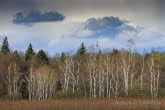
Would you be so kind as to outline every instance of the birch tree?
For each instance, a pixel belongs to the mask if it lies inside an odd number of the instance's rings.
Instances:
[[[111,66],[112,62],[109,55],[106,55],[104,62],[105,66],[106,82],[106,95],[109,99],[111,96],[112,82],[112,64]]]
[[[68,92],[70,80],[71,77],[70,72],[71,63],[69,59],[69,57],[66,57],[64,61],[64,64],[60,65],[60,69],[62,74],[61,73],[62,81],[61,79],[62,87],[62,91],[64,92]]]
[[[90,97],[95,98],[97,97],[96,91],[97,87],[97,81],[96,77],[97,79],[96,66],[96,57],[94,53],[92,56],[92,53],[89,57],[89,61],[87,66],[89,73],[89,77],[90,91]]]
[[[11,93],[17,94],[19,92],[20,86],[19,82],[20,76],[19,68],[17,64],[15,62],[14,64],[10,64],[8,67],[7,79],[7,83],[6,81],[9,95],[13,94]]]
[[[159,53],[151,53],[151,55],[148,61],[148,64],[150,76],[150,90],[151,96],[152,98],[156,98],[158,96],[159,86],[160,72],[160,57]]]
[[[142,56],[141,67],[140,82],[140,89],[142,92],[143,88],[143,78],[144,80],[143,76],[144,78],[144,73],[145,63],[144,56]]]
[[[29,79],[28,83],[29,81],[29,99],[37,99],[41,100],[42,99],[46,99],[50,97],[55,93],[56,89],[56,83],[57,79],[56,78],[56,74],[54,70],[54,69],[51,68],[47,66],[43,66],[39,68],[33,71],[34,70],[31,70]]]
[[[121,67],[123,76],[124,86],[124,92],[127,97],[129,93],[129,86],[130,72],[131,66],[130,62],[131,58],[130,59],[131,55],[130,54],[132,53],[127,53],[123,51],[121,54]]]

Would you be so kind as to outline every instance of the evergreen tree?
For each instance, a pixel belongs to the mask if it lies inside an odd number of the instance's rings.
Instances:
[[[77,54],[83,55],[84,54],[87,52],[86,48],[84,44],[85,43],[81,43],[80,47],[77,52]]]
[[[14,53],[15,56],[18,57],[19,57],[19,54],[17,50],[15,50]]]
[[[5,53],[9,53],[10,52],[9,45],[7,37],[5,37],[2,44],[1,48],[1,52]]]
[[[32,59],[32,58],[35,54],[35,53],[32,47],[32,44],[30,43],[27,50],[25,54],[25,59],[26,61]]]
[[[65,58],[66,57],[64,52],[62,52],[61,55],[61,61],[64,62]]]
[[[27,61],[25,65],[23,67],[24,72],[25,70],[24,75],[23,73],[21,77],[24,81],[23,80],[22,84],[20,88],[20,91],[23,98],[28,98],[28,85],[26,81],[27,80],[27,76],[28,78],[30,73],[30,68],[33,64],[34,63],[33,60],[32,60],[35,55],[35,53],[33,49],[31,42],[28,46],[28,47],[25,53],[25,60]]]
[[[99,54],[102,54],[102,50],[100,48],[99,50]]]
[[[48,58],[48,57],[44,51],[44,50],[41,49],[37,54],[36,57],[39,64],[48,64],[49,63]]]
[[[65,57],[65,53],[63,51],[61,54],[61,58],[64,58]]]
[[[112,53],[115,54],[119,53],[118,49],[113,48]]]
[[[13,53],[13,57],[16,62],[21,62],[21,57],[17,50],[16,49]]]

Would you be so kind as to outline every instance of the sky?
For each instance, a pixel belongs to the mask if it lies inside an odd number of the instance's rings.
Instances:
[[[83,41],[89,51],[93,51],[97,44],[99,49],[106,50],[110,50],[113,48],[128,48],[130,38],[133,42],[134,46],[138,51],[149,50],[153,48],[157,48],[164,52],[165,48],[165,12],[164,14],[165,6],[165,0],[0,0],[0,41],[3,41],[4,36],[7,36],[9,41],[10,47],[14,50],[16,49],[23,52],[26,50],[29,43],[32,43],[34,50],[44,49],[49,55],[52,55],[63,52],[67,52],[74,53]]]

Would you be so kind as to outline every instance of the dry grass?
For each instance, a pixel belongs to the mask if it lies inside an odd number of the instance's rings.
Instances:
[[[25,100],[17,101],[0,101],[0,110],[165,110],[165,99],[150,100],[148,99],[117,99],[119,100],[111,99],[112,100],[104,99],[94,99],[96,100],[88,99],[63,99],[59,100],[54,100],[36,101],[23,101]]]

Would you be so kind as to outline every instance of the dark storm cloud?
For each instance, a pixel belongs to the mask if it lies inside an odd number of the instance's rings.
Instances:
[[[19,9],[30,8],[34,8],[38,6],[39,5],[37,1],[36,3],[36,0],[0,0],[0,8],[1,10],[0,11],[4,11],[8,10]]]
[[[88,19],[86,23],[86,27],[91,30],[97,31],[100,30],[107,28],[107,29],[120,27],[121,26],[125,23],[117,17],[110,16],[112,17],[108,17],[98,18],[99,19],[94,18]]]
[[[135,9],[139,8],[138,9],[142,8],[144,9],[150,7],[155,8],[152,6],[156,6],[158,8],[163,8],[165,4],[165,0],[1,0],[0,3],[0,8],[4,7],[10,9],[8,8],[19,7],[23,7],[32,8],[40,7],[49,8],[50,5],[50,8],[54,8],[53,7],[62,9],[68,11],[67,9],[72,10],[76,9],[74,8],[81,9],[84,7],[84,9],[86,9],[98,8],[107,9],[116,9],[118,10],[130,8]]]
[[[165,4],[164,0],[55,0],[57,1],[49,0],[40,0],[44,2],[41,3],[43,7],[48,5],[54,7],[52,6],[65,9],[74,10],[75,8],[82,9],[82,8],[86,10],[87,8],[87,10],[95,8],[98,9],[110,9],[115,10],[128,9],[132,8],[133,9],[139,9],[140,11],[141,7],[143,9],[150,7],[151,8],[155,8],[152,6],[161,5],[165,5],[164,2]]]
[[[120,19],[117,17],[109,16],[111,17],[106,17],[95,19],[97,18],[92,18],[87,20],[85,23],[85,29],[87,29],[93,32],[94,34],[91,36],[94,37],[105,36],[106,38],[106,36],[110,37],[114,37],[120,33],[126,31],[134,32],[138,30],[136,29],[132,26],[128,25],[126,21],[125,23],[125,21]]]
[[[156,8],[158,9],[158,13],[161,13],[161,17],[162,15],[165,16],[164,9],[165,11],[165,0],[157,0]]]
[[[60,13],[58,12],[51,12],[53,11],[47,12],[42,12],[38,10],[32,10],[28,11],[22,11],[15,14],[13,18],[13,22],[14,24],[18,24],[31,25],[35,23],[46,22],[52,22],[63,21],[65,17]]]
[[[57,9],[64,13],[65,15],[69,17],[69,16],[73,17],[74,15],[79,17],[77,18],[80,19],[84,17],[84,16],[89,18],[93,16],[92,15],[95,17],[104,16],[119,16],[123,18],[128,19],[132,21],[143,25],[144,24],[162,24],[163,18],[165,19],[165,12],[164,14],[165,6],[165,0],[37,0],[40,4],[39,7],[47,9],[48,7],[53,9]],[[43,1],[41,2],[38,1]]]
[[[144,26],[159,24],[164,26],[165,24],[165,20],[164,22],[165,16],[165,12],[164,14],[165,6],[165,0],[0,0],[0,14],[2,23],[6,20],[12,18],[10,18],[15,12],[23,10],[36,9],[43,11],[41,10],[52,10],[50,11],[57,10],[63,13],[67,18],[68,21],[83,21],[89,18],[93,17],[114,16],[118,16],[128,20],[136,24]]]
[[[101,13],[105,13],[106,10],[117,12],[125,13],[126,12],[131,12],[133,11],[137,13],[135,14],[145,13],[145,14],[154,12],[152,11],[156,11],[156,13],[162,15],[159,13],[162,13],[165,9],[165,0],[0,0],[0,11],[4,10],[11,10],[15,8],[18,9],[22,9],[26,8],[31,9],[29,8],[37,9],[35,8],[43,9],[41,8],[48,9],[58,9],[64,11],[62,12],[71,13],[73,16],[75,11],[76,12],[79,13],[77,12],[85,11],[87,12],[92,11],[94,12],[100,10]]]

